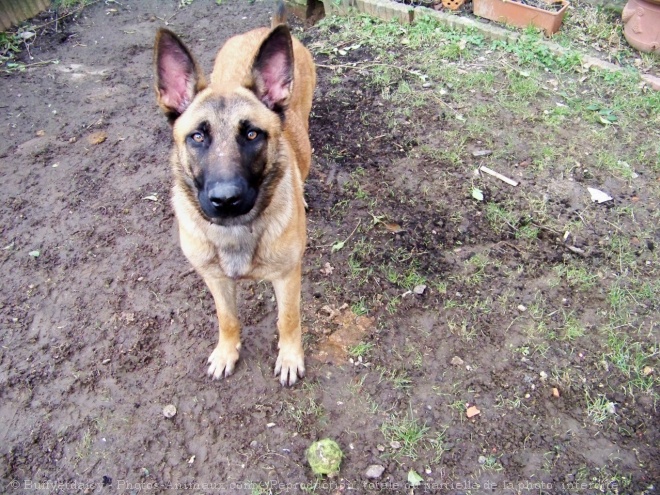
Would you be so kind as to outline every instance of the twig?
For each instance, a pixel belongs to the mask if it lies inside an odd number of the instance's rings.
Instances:
[[[516,186],[518,185],[518,182],[511,179],[489,168],[482,165],[479,169],[487,174],[497,178],[515,187]]]
[[[101,0],[94,0],[88,3],[85,3],[77,9],[62,16],[58,16],[56,13],[56,19],[48,21],[34,28],[35,31],[42,28],[47,26],[53,23],[58,23],[60,19],[63,19],[69,16],[76,14],[80,12],[85,8],[89,6],[99,2]]]
[[[329,69],[334,70],[342,68],[349,69],[362,69],[381,66],[390,68],[394,69],[414,75],[424,80],[426,77],[418,71],[408,69],[389,64],[381,63],[371,63],[362,65],[358,65],[358,63],[355,65],[348,65],[344,64],[332,65],[316,64],[316,67],[325,68]]]
[[[57,62],[57,59],[53,59],[53,60],[37,62],[29,64],[20,65],[14,68],[6,69],[2,69],[2,72],[9,73],[15,72],[17,70],[25,69],[34,67],[44,65],[52,64]]]

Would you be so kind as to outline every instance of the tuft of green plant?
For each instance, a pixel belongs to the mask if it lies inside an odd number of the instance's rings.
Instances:
[[[393,448],[393,456],[396,460],[401,457],[407,457],[413,460],[418,459],[418,449],[425,440],[425,436],[430,430],[426,423],[422,423],[412,415],[412,410],[404,417],[392,416],[381,425],[381,432],[387,441],[391,443],[397,442]]]

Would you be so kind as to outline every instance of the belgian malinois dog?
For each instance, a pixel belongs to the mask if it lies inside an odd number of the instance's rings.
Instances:
[[[208,360],[208,374],[216,379],[232,375],[241,347],[236,301],[236,283],[243,278],[272,281],[278,305],[279,352],[274,370],[282,385],[294,385],[305,373],[300,316],[301,264],[306,242],[306,226],[303,184],[309,172],[311,157],[308,122],[316,80],[315,66],[310,52],[291,34],[286,22],[283,3],[279,3],[271,28],[259,28],[229,39],[218,52],[208,85],[199,66],[184,43],[171,31],[161,28],[155,39],[155,68],[157,100],[171,124],[174,142],[171,159],[174,180],[172,202],[177,219],[182,250],[192,265],[203,278],[214,298],[219,324],[219,342]]]

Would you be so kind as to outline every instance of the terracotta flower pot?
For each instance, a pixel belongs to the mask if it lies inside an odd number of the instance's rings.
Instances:
[[[478,16],[491,20],[523,28],[531,25],[543,29],[547,35],[551,35],[558,31],[570,3],[566,0],[561,0],[558,2],[545,1],[549,4],[560,3],[562,7],[557,11],[545,10],[514,1],[506,0],[473,0],[473,13]]]
[[[629,0],[622,13],[622,17],[624,24],[624,35],[630,45],[639,50],[645,52],[651,52],[660,53],[660,0]]]

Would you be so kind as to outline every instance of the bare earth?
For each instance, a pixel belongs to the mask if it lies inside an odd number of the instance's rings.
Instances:
[[[559,368],[569,367],[616,403],[619,422],[607,429],[588,422],[581,385],[564,385],[519,349],[526,317],[516,306],[532,307],[539,290],[560,309],[584,311],[588,332],[597,328],[604,296],[546,282],[551,268],[570,255],[544,232],[531,252],[512,235],[490,231],[475,199],[459,194],[470,174],[453,170],[436,181],[431,166],[407,154],[420,143],[400,130],[391,132],[383,125],[389,103],[363,86],[355,73],[339,85],[329,82],[334,73],[321,69],[311,124],[314,160],[307,188],[309,243],[303,275],[303,315],[308,376],[293,389],[282,388],[273,373],[276,355],[276,306],[270,285],[245,282],[239,294],[244,343],[236,375],[221,382],[206,377],[206,360],[216,344],[217,332],[213,300],[180,251],[169,201],[169,127],[154,100],[151,47],[156,30],[164,25],[181,34],[208,72],[217,49],[229,36],[270,23],[271,2],[197,0],[181,10],[178,1],[125,0],[88,6],[80,17],[45,31],[25,62],[59,61],[0,76],[3,125],[0,155],[2,286],[0,290],[0,492],[32,494],[37,487],[51,493],[162,493],[169,487],[179,493],[411,493],[406,484],[411,468],[426,480],[413,493],[656,493],[660,484],[658,407],[650,394],[632,401],[590,350],[591,340],[559,344],[548,352]],[[345,454],[339,477],[317,480],[305,460],[305,450],[313,440],[334,437]],[[480,268],[491,281],[483,296],[496,310],[447,304],[476,291],[468,276],[483,274],[465,262],[486,250],[502,264]],[[392,417],[428,428],[410,456],[391,434]],[[415,266],[407,288],[358,270],[391,264]],[[437,114],[420,112],[433,140],[444,124]],[[554,215],[574,207],[575,191],[562,191],[569,200],[549,204]],[[526,266],[505,294],[497,277]],[[373,344],[362,358],[347,356],[346,345]],[[655,243],[639,246],[639,263],[654,259]],[[312,49],[322,35],[313,28],[299,34]],[[590,231],[581,246],[596,249],[602,232]],[[369,465],[381,465],[385,472],[375,481],[364,477]],[[369,197],[378,199],[382,220],[368,215]],[[497,199],[506,186],[492,181],[486,196]],[[461,277],[446,294],[432,281],[457,280]],[[631,477],[624,491],[618,491],[615,473]],[[624,194],[625,185],[610,180],[608,191]],[[598,256],[586,260],[588,270],[598,271]],[[177,415],[166,419],[162,409],[172,403]],[[474,404],[481,414],[468,419],[465,410]],[[455,211],[463,211],[468,220],[453,224]],[[646,317],[658,309],[652,300]],[[649,237],[659,243],[657,228]]]

